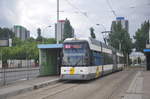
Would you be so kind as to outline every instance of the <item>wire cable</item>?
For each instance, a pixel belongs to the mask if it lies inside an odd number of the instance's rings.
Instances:
[[[91,25],[92,23],[92,27],[98,23],[94,23],[90,17],[88,16],[87,12],[83,12],[80,8],[77,7],[68,0],[65,0],[71,7],[75,9],[81,14],[85,17],[86,17],[86,18],[90,23]],[[99,24],[101,27],[102,25],[102,27],[106,32],[106,29],[104,25],[103,24]],[[102,36],[103,36],[103,35],[102,34]]]
[[[109,0],[106,0],[108,5],[112,12],[115,17],[117,17],[117,15],[110,3]]]

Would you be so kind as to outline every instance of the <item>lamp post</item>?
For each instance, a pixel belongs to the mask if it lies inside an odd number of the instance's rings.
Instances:
[[[104,29],[105,31],[105,27],[101,24],[96,24],[96,26],[100,26],[101,25]],[[105,42],[103,34],[102,37],[103,35],[103,39]]]
[[[103,24],[96,24],[97,26],[100,26],[100,25],[103,27],[104,30],[103,32],[101,32],[103,37],[103,39],[106,45],[106,37],[104,37],[104,35],[103,35],[105,33],[105,34],[111,31],[106,31],[106,29],[105,26]],[[105,36],[106,36],[106,35]]]
[[[53,26],[50,25],[48,26],[46,26],[43,30],[43,34],[45,30],[46,29],[49,27],[50,28]]]
[[[48,26],[46,26],[43,30],[42,34],[44,34],[44,32],[48,27],[51,28],[53,26],[50,25]],[[43,44],[43,40],[42,38],[42,42]]]
[[[50,25],[48,26],[46,26],[43,30],[43,34],[44,32],[47,28],[51,28],[53,26]]]

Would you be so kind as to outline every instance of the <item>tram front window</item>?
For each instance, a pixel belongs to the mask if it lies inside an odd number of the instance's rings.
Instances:
[[[63,57],[63,61],[62,65],[65,66],[84,66],[88,64],[88,56],[90,55],[87,54],[88,52],[87,48],[88,49],[86,42],[85,44],[80,44],[76,43],[74,44],[64,44]]]
[[[84,61],[83,60],[83,56],[75,56],[71,55],[73,56],[64,56],[63,59],[63,65],[69,66],[67,65],[72,66],[81,65],[85,65]]]

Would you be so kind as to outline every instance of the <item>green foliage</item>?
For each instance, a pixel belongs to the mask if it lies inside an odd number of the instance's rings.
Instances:
[[[41,29],[39,28],[38,27],[37,32],[38,35],[36,40],[38,41],[42,41],[43,39],[43,37],[41,35]]]
[[[55,44],[56,42],[56,40],[52,38],[43,38],[43,42],[41,43],[48,44]]]
[[[32,37],[31,37],[26,40],[29,42],[34,42],[36,40]]]
[[[3,63],[6,63],[8,59],[35,59],[37,62],[39,55],[39,49],[37,48],[37,44],[49,44],[56,43],[55,39],[51,38],[44,38],[42,37],[43,40],[41,41],[37,41],[36,39],[32,38],[33,37],[26,39],[28,40],[23,41],[19,38],[15,37],[12,35],[12,47],[0,47],[0,55],[2,52]],[[0,32],[1,34],[3,30],[4,32],[4,30],[0,28]],[[11,31],[9,35],[11,35],[11,33],[13,34],[13,31],[12,33]]]
[[[6,38],[13,38],[15,35],[14,34],[10,29],[6,28],[0,28],[0,37],[1,39]]]
[[[145,21],[141,26],[136,32],[134,37],[135,41],[135,44],[134,44],[137,51],[139,51],[143,52],[143,49],[147,48],[146,47],[146,43],[148,39],[149,35],[149,29],[150,25],[149,21]]]
[[[18,46],[22,45],[23,41],[19,38],[18,37],[14,37],[13,39],[12,37],[12,46]]]
[[[122,28],[121,22],[117,23],[119,24],[113,24],[112,28],[115,30],[113,31],[109,34],[109,38],[108,41],[109,45],[110,45],[117,49],[122,51],[124,55],[125,56],[131,52],[132,44],[132,39],[131,39],[129,34],[126,30]]]
[[[65,20],[64,29],[63,40],[65,40],[67,38],[72,38],[74,36],[74,32],[69,20],[67,19]]]
[[[91,38],[95,39],[96,37],[94,32],[94,28],[92,27],[91,26],[90,31]]]

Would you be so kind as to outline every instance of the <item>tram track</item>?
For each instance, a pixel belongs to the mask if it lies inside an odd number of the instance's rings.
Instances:
[[[58,94],[66,90],[79,86],[80,85],[72,85],[72,86],[59,90],[48,95],[41,98],[42,99],[46,99],[50,98],[50,97]]]
[[[47,99],[48,97],[56,95],[66,90],[76,87],[80,85],[79,83],[70,83],[70,81],[62,81],[58,82],[54,84],[47,87],[46,87],[39,89],[29,92],[28,92],[24,94],[20,95],[10,98],[11,99],[21,99],[19,98],[23,99],[27,99],[26,95],[27,97],[28,95],[28,99],[33,99],[31,98],[36,99]]]
[[[123,79],[118,80],[120,81],[115,82],[115,80],[113,81],[114,78],[118,78],[120,76],[115,74],[113,75],[109,75],[114,77],[112,78],[111,79],[108,75],[106,78],[104,77],[100,79],[102,80],[98,79],[92,81],[95,82],[97,81],[100,82],[100,85],[98,86],[97,87],[94,91],[90,92],[90,94],[86,94],[86,96],[82,96],[84,97],[81,99],[94,99],[92,97],[95,93],[104,90],[102,89],[107,89],[106,84],[111,85],[111,83],[113,83],[112,87],[114,91],[108,92],[107,91],[107,95],[103,96],[105,97],[101,99],[112,99],[110,98],[114,95],[115,91],[119,89],[119,86],[120,88],[123,83],[124,85],[123,81],[124,82],[130,78],[132,78],[132,76],[133,76],[135,72],[134,71],[130,72],[130,73],[125,75],[124,77],[123,75]],[[72,86],[69,88],[63,89],[58,91],[53,94],[48,95],[45,97],[41,99],[52,99],[59,94],[60,94],[65,91],[71,90],[71,88],[72,88],[79,86],[79,83],[77,86],[75,85],[76,86]],[[123,72],[125,72],[124,70]],[[108,80],[105,80],[106,79]],[[111,81],[113,82],[110,82]]]
[[[86,81],[62,81],[55,83],[57,84],[50,85],[46,87],[35,90],[31,92],[26,93],[21,95],[16,96],[10,99],[78,99],[78,98],[80,99],[120,99],[121,97],[120,93],[125,90],[127,83],[131,83],[127,81],[129,81],[133,78],[137,71],[121,71],[123,72],[119,72],[106,76],[94,80]],[[117,96],[119,92],[120,97],[118,98],[118,97],[116,98],[116,94]]]
[[[113,98],[116,93],[117,93],[117,94],[121,92],[119,92],[122,88],[123,86],[124,88],[123,84],[127,83],[127,80],[132,79],[132,77],[137,73],[134,71],[133,71],[128,74],[120,76],[122,75],[113,75],[113,77],[104,81],[101,81],[101,82],[100,86],[96,86],[98,87],[91,93],[85,97],[83,98],[86,99],[99,99],[99,97],[101,97],[100,99],[117,99],[115,98],[117,97]],[[117,80],[113,79],[115,78],[119,78],[117,77],[122,76]],[[125,72],[127,71],[122,71]]]

